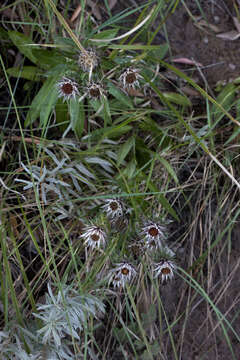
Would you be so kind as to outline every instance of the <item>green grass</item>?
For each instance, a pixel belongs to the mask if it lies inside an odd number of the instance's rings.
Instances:
[[[0,171],[1,182],[0,227],[1,262],[0,277],[0,301],[1,319],[0,354],[2,359],[137,359],[142,360],[200,358],[217,358],[222,350],[226,359],[237,359],[239,351],[238,300],[238,241],[237,234],[239,214],[239,115],[238,82],[232,82],[218,92],[208,92],[170,63],[168,56],[169,42],[156,44],[159,30],[169,39],[165,20],[186,3],[182,1],[152,1],[116,13],[105,1],[101,8],[102,19],[93,21],[85,0],[80,1],[82,10],[75,22],[68,22],[77,6],[74,1],[67,1],[64,10],[60,3],[47,0],[38,5],[33,2],[18,1],[13,5],[4,6],[0,11],[3,21],[0,28],[3,53],[0,60],[3,78],[1,89],[1,102]],[[191,97],[185,94],[178,84],[170,85],[159,72],[159,66],[163,66],[199,93],[200,115]],[[94,249],[86,245],[86,226],[96,226],[106,233],[106,244]],[[64,77],[76,82],[80,95],[64,102],[58,95],[59,83]],[[159,225],[161,245],[149,244],[144,236],[147,220]],[[164,260],[174,266],[174,278],[167,282],[156,276],[156,266]],[[112,219],[103,207],[109,199],[118,200],[123,214]],[[131,281],[119,280],[116,268],[128,263]],[[15,21],[7,21],[3,15],[8,8],[23,15]],[[91,64],[85,72],[78,61],[82,54]],[[131,88],[125,87],[129,72],[138,82]],[[96,83],[101,91],[98,97],[91,96],[90,88]],[[91,51],[97,54],[98,66],[93,65]],[[16,63],[10,58],[11,50],[19,55]],[[195,5],[203,11],[199,1]]]

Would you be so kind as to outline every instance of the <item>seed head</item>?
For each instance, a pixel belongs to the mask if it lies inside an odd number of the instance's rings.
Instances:
[[[58,90],[58,97],[63,97],[65,102],[65,100],[69,100],[73,98],[75,100],[77,95],[78,97],[79,95],[78,84],[75,82],[65,77],[63,77],[63,79],[59,81],[56,85]]]
[[[91,50],[88,50],[90,51],[81,52],[79,56],[78,62],[84,72],[92,72],[94,68],[98,65],[98,58],[95,52]]]

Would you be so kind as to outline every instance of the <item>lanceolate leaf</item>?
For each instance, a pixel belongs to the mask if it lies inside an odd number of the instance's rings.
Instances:
[[[51,77],[45,81],[45,82],[38,93],[33,100],[25,121],[25,125],[26,127],[33,123],[40,115],[40,118],[41,126],[45,124],[53,108],[57,101],[57,91],[56,84],[59,77],[59,74],[57,74],[53,77]]]
[[[33,42],[31,38],[23,34],[16,31],[9,31],[8,34],[10,38],[14,44],[19,50],[22,54],[32,61],[35,64],[37,64],[38,60],[37,59],[33,54],[32,49]]]

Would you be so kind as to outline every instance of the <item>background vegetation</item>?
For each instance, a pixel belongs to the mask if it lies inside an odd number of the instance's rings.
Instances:
[[[197,83],[192,75],[200,66],[191,59],[191,71],[186,74],[181,67],[171,61],[171,49],[166,21],[186,2],[175,0],[121,4],[111,0],[95,4],[91,1],[6,1],[0,10],[1,58],[0,108],[1,114],[0,159],[0,241],[1,245],[0,294],[1,327],[0,338],[0,354],[3,359],[237,359],[240,350],[239,319],[239,165],[239,87],[237,78],[223,86],[209,87],[205,81]],[[101,236],[96,245],[90,236],[98,230]],[[158,230],[157,240],[152,243],[151,226]],[[118,214],[112,212],[111,201],[115,201],[120,209]],[[169,272],[162,271],[161,263],[169,267]],[[201,2],[195,1],[196,7],[201,9]]]

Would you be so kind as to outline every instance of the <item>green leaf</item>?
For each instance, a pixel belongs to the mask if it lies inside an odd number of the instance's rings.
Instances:
[[[107,97],[103,96],[102,98],[103,108],[104,126],[105,128],[107,125],[112,123],[111,114],[109,103]]]
[[[55,66],[61,64],[66,66],[67,62],[65,57],[58,51],[54,49],[49,50],[45,49],[39,49],[33,48],[32,52],[35,57],[36,57],[38,64],[42,67],[47,68]]]
[[[128,154],[130,152],[131,148],[135,146],[135,138],[133,137],[131,137],[119,148],[117,156],[117,166],[119,166],[121,164]]]
[[[156,45],[147,45],[137,44],[123,45],[119,44],[119,45],[112,44],[107,48],[114,49],[131,50],[158,50],[164,46]],[[164,47],[165,49],[165,46]]]
[[[22,78],[33,81],[39,81],[42,74],[38,67],[32,66],[25,66],[21,68],[19,67],[14,67],[7,69],[7,73],[11,76],[18,78]]]
[[[132,130],[132,127],[129,125],[125,125],[121,124],[117,126],[112,126],[92,131],[89,135],[93,141],[97,141],[97,139],[100,143],[104,138],[109,138],[109,139],[113,138],[118,137]]]
[[[148,327],[156,321],[157,317],[156,306],[154,304],[150,304],[149,308],[147,313],[142,313],[141,316],[143,322],[143,326],[146,327]]]
[[[236,86],[232,83],[230,83],[226,85],[217,97],[216,100],[216,102],[222,106],[226,111],[229,111],[233,105],[235,96]],[[211,113],[212,113],[214,117],[215,123],[214,125],[216,125],[225,115],[217,105],[213,104],[212,106]]]
[[[192,105],[190,100],[187,97],[177,93],[173,92],[164,92],[163,94],[164,98],[171,102],[172,102],[176,104],[186,106],[190,106]]]
[[[115,97],[121,103],[126,107],[131,109],[135,108],[134,107],[130,98],[126,95],[119,89],[111,83],[109,83],[109,93]]]
[[[161,347],[159,343],[157,342],[159,341],[154,341],[154,343],[149,345],[151,353],[151,355],[157,356],[158,358],[158,356],[161,352]],[[152,358],[152,356],[150,356],[148,350],[144,350],[144,351],[140,357],[140,360],[151,360]]]
[[[136,178],[136,160],[134,159],[132,159],[127,165],[123,172],[122,171],[123,175],[124,175],[129,179]]]
[[[91,37],[93,38],[88,40],[96,39],[100,39],[102,40],[106,39],[106,40],[106,44],[107,43],[110,41],[107,41],[109,39],[110,39],[114,38],[117,34],[119,30],[119,27],[115,27],[117,28],[105,30],[99,33],[94,35],[95,36]],[[102,43],[101,44],[101,45],[105,44],[105,42],[104,42]]]
[[[11,40],[21,53],[29,59],[35,64],[37,64],[38,60],[33,54],[33,49],[32,45],[37,45],[35,44],[34,44],[31,38],[23,34],[16,31],[9,31],[8,34]]]
[[[85,117],[84,106],[82,102],[79,103],[79,102],[71,98],[70,103],[69,109],[70,113],[70,119],[73,131],[79,139],[81,138],[84,127]]]
[[[170,204],[166,198],[161,194],[156,194],[156,196],[158,199],[158,200],[163,207],[164,208],[165,208],[167,212],[171,215],[178,221],[180,221],[175,211]],[[150,191],[157,192],[159,191],[157,187],[151,182],[150,183],[149,181],[148,186],[150,190]]]
[[[51,77],[47,79],[33,100],[30,108],[28,112],[27,117],[25,121],[25,127],[26,127],[33,123],[40,115],[40,125],[42,126],[46,125],[49,115],[57,101],[57,92],[56,83],[59,77],[58,73],[55,77]]]
[[[167,53],[167,52],[169,48],[168,44],[161,44],[163,45],[159,45],[157,49],[152,50],[148,55],[150,59],[152,58],[159,59],[163,59]]]
[[[154,154],[159,160],[162,164],[167,170],[168,172],[177,184],[179,183],[177,176],[174,170],[168,161],[157,154]]]

